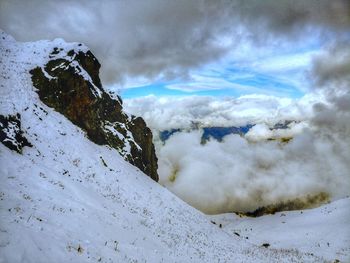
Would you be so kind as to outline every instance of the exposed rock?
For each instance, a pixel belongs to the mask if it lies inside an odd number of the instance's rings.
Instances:
[[[172,129],[161,131],[159,132],[159,136],[162,142],[165,143],[173,134],[185,131],[199,130],[199,129],[203,131],[201,139],[201,144],[203,144],[207,143],[210,139],[214,139],[218,141],[219,142],[221,142],[225,136],[232,134],[237,134],[242,136],[246,134],[254,125],[255,124],[248,124],[244,126],[237,127],[233,126],[225,127],[209,127],[201,126],[200,123],[195,123],[195,126],[194,123],[190,129]]]
[[[243,213],[239,213],[239,214],[251,217],[257,217],[262,216],[268,214],[274,214],[277,212],[284,211],[288,211],[299,210],[309,208],[313,208],[321,204],[327,203],[330,199],[329,193],[321,192],[320,193],[307,195],[305,197],[295,198],[295,199],[282,202],[261,207],[252,212]]]
[[[23,132],[21,129],[21,123],[20,118],[21,118],[20,114],[17,113],[16,115],[12,115],[6,116],[0,115],[0,140],[6,147],[19,153],[22,153],[22,150],[24,146],[32,147],[32,144],[23,136]]]
[[[66,53],[63,49],[55,48],[50,54],[50,61],[43,67],[37,67],[30,71],[33,83],[36,88],[40,98],[45,104],[59,112],[65,116],[76,125],[85,130],[88,138],[95,143],[102,145],[108,145],[118,150],[121,155],[129,162],[137,167],[156,181],[158,181],[157,166],[157,159],[152,141],[152,133],[141,117],[129,116],[124,113],[122,109],[122,101],[120,97],[114,99],[107,93],[103,89],[100,81],[99,74],[100,65],[98,61],[90,51],[85,52],[72,50]]]

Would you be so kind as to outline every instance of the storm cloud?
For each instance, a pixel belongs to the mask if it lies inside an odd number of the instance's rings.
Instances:
[[[242,42],[252,41],[256,45],[272,43],[279,37],[299,41],[309,33],[331,36],[342,34],[347,31],[350,25],[350,5],[348,0],[272,1],[239,1],[207,1],[203,0],[185,1],[162,1],[158,0],[140,1],[38,1],[1,0],[0,5],[0,26],[17,39],[23,41],[61,37],[68,41],[80,41],[88,45],[99,59],[102,65],[102,78],[105,83],[122,83],[126,78],[143,77],[148,79],[161,78],[170,79],[187,77],[189,70],[222,58]]]

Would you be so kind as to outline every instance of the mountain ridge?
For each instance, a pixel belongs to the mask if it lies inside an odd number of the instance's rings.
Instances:
[[[53,108],[65,116],[76,125],[86,131],[87,137],[94,142],[101,145],[107,145],[118,150],[125,160],[136,166],[146,174],[150,176],[153,180],[158,181],[157,166],[157,159],[152,139],[152,133],[141,117],[129,116],[123,111],[121,98],[113,99],[103,88],[99,76],[100,64],[93,54],[81,44],[76,44],[68,49],[60,48],[55,46],[50,50],[46,50],[47,62],[30,70],[32,80],[41,101]]]

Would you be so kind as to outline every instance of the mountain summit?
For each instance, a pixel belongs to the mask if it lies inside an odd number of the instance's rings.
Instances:
[[[50,44],[50,48],[46,47],[43,49],[42,54],[37,54],[41,51],[33,51],[33,56],[42,56],[45,62],[30,70],[32,80],[41,101],[56,111],[61,113],[76,125],[84,130],[88,138],[92,141],[100,145],[107,145],[118,150],[119,153],[129,162],[137,167],[146,174],[156,181],[158,181],[157,167],[157,159],[152,139],[152,133],[141,117],[129,116],[123,112],[121,99],[118,95],[115,100],[103,89],[99,77],[100,64],[88,48],[78,43],[67,45],[62,45],[62,40],[55,40]],[[3,35],[3,40],[9,39]]]

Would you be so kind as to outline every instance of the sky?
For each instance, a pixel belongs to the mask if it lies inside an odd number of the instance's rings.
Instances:
[[[269,41],[261,46],[253,43],[251,37],[243,37],[237,45],[231,45],[230,50],[222,58],[187,71],[185,75],[175,76],[169,79],[162,77],[156,78],[151,81],[143,78],[134,78],[125,83],[112,85],[112,88],[117,89],[120,93],[126,99],[151,95],[162,96],[189,96],[196,95],[220,97],[238,97],[251,94],[273,95],[280,97],[299,98],[306,94],[310,89],[307,77],[307,73],[311,69],[313,59],[322,53],[322,48],[321,37],[316,36],[300,42],[296,41],[291,44],[280,48],[276,48],[280,39],[276,43]]]
[[[219,97],[239,97],[244,95],[255,94],[272,95],[281,97],[300,98],[310,89],[306,76],[312,65],[312,59],[321,53],[321,45],[319,40],[315,38],[314,43],[310,43],[300,47],[294,46],[288,47],[284,50],[277,50],[272,53],[270,50],[256,50],[257,47],[250,46],[249,48],[247,43],[243,43],[239,46],[234,47],[225,58],[220,61],[207,64],[194,70],[190,70],[185,78],[176,78],[172,80],[160,79],[153,82],[145,81],[134,79],[134,83],[114,86],[120,91],[123,98],[132,98],[149,95],[164,96],[186,96],[199,95]],[[262,52],[258,57],[253,57],[243,53],[246,48],[249,53]]]
[[[90,47],[102,64],[101,77],[104,85],[107,89],[118,91],[125,99],[149,95],[164,96],[184,96],[199,95],[221,97],[255,94],[273,95],[280,97],[299,98],[312,90],[315,77],[310,73],[315,67],[315,60],[342,42],[348,43],[350,38],[349,0],[271,1],[248,0],[218,1],[195,0],[191,1],[161,1],[157,0],[139,1],[44,1],[0,0],[0,27],[20,41],[29,41],[61,37],[68,41],[83,42]]]

